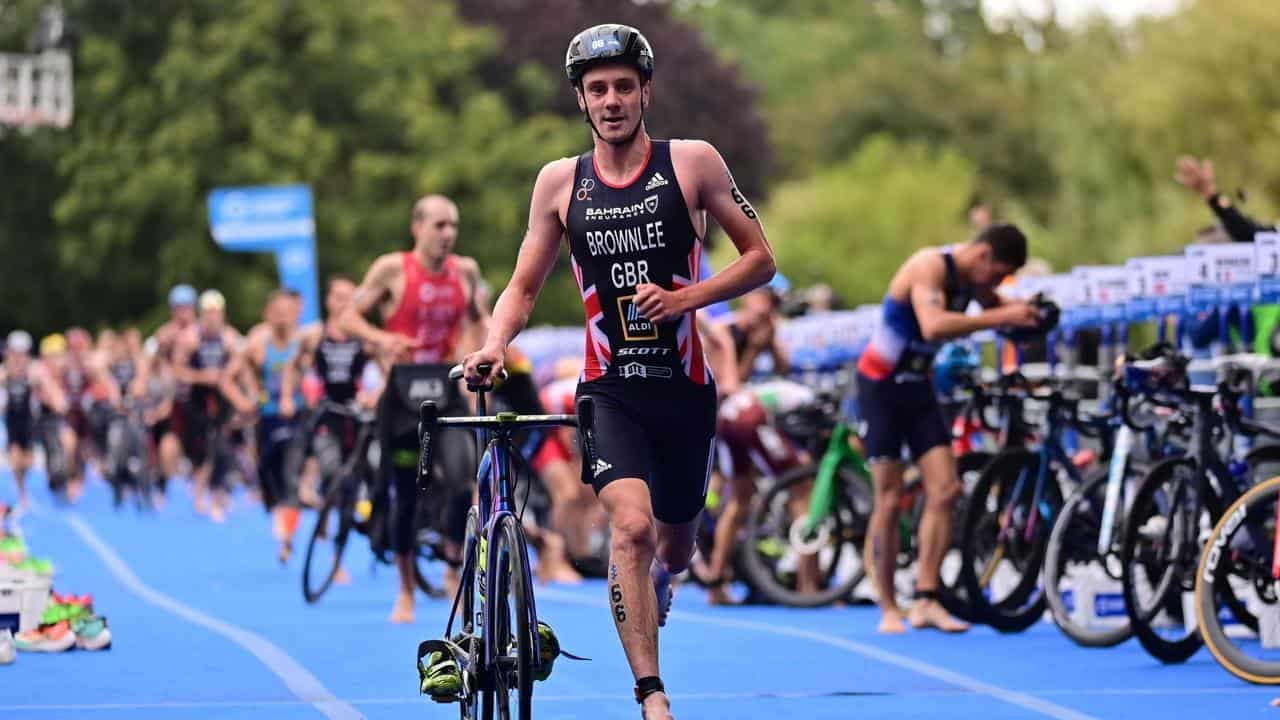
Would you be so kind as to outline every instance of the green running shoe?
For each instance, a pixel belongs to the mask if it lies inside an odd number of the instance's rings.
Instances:
[[[418,666],[420,678],[420,693],[427,695],[440,702],[452,702],[458,700],[462,690],[462,681],[458,665],[452,654],[444,651],[435,651],[426,657],[425,662],[419,659]]]

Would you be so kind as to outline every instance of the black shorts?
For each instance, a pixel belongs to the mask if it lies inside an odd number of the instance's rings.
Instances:
[[[717,401],[715,384],[699,385],[684,378],[624,379],[608,376],[579,384],[576,393],[578,403],[589,396],[594,403],[594,420],[590,430],[592,442],[583,442],[582,482],[593,486],[597,494],[613,480],[634,476],[648,483],[655,518],[667,524],[680,524],[695,520],[704,506],[715,450]]]
[[[25,451],[29,451],[33,445],[33,419],[30,414],[20,415],[16,414],[12,415],[6,414],[5,419],[9,447],[15,446]]]
[[[911,379],[898,380],[896,375],[880,381],[868,379],[860,371],[857,375],[858,405],[861,419],[860,434],[869,462],[903,460],[903,447],[908,448],[911,460],[916,461],[934,447],[949,444],[951,440],[932,384],[929,380]]]

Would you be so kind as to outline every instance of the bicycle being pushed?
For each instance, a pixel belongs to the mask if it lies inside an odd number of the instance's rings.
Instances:
[[[417,661],[421,692],[438,702],[458,702],[462,720],[531,719],[533,682],[547,679],[557,656],[564,654],[551,627],[537,618],[527,543],[522,521],[523,508],[515,500],[516,468],[525,465],[514,438],[527,430],[559,426],[577,427],[579,419],[572,415],[522,415],[508,411],[486,416],[487,387],[468,383],[466,388],[476,394],[477,417],[438,417],[438,408],[431,401],[421,404],[419,425],[420,449],[418,480],[419,495],[426,492],[432,466],[434,446],[440,432],[451,427],[475,430],[481,451],[477,472],[477,503],[468,511],[460,582],[442,640],[425,640],[418,646]],[[578,413],[589,426],[593,409],[588,398],[579,402]],[[451,369],[448,377],[455,382],[464,375],[461,364]],[[482,363],[477,370],[487,378],[493,367]]]

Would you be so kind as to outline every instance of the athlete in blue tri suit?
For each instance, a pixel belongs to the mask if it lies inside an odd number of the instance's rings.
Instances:
[[[279,559],[283,564],[289,559],[292,549],[292,539],[298,524],[296,488],[286,472],[286,457],[294,437],[295,419],[281,411],[281,395],[286,368],[295,362],[299,347],[294,300],[289,292],[279,289],[270,295],[264,313],[264,322],[252,329],[242,350],[233,356],[221,386],[223,394],[242,415],[257,415],[258,474],[264,507],[273,513],[274,532],[281,544]],[[301,392],[293,389],[292,404],[301,405]]]
[[[919,250],[894,275],[883,303],[881,317],[857,366],[858,402],[862,418],[861,435],[875,484],[875,504],[868,536],[871,569],[882,614],[879,630],[887,634],[906,631],[895,597],[893,576],[898,556],[897,527],[904,472],[903,448],[917,465],[925,482],[926,504],[918,531],[921,550],[916,593],[909,620],[914,628],[933,627],[958,633],[969,627],[949,615],[937,600],[940,564],[951,538],[952,506],[960,491],[955,461],[931,379],[930,366],[941,342],[985,329],[1000,327],[1033,327],[1039,320],[1039,312],[1029,304],[1004,300],[994,291],[1003,279],[1026,263],[1026,237],[1013,225],[997,223],[981,231],[969,242],[948,248]],[[965,310],[975,299],[985,310],[969,316]]]
[[[739,295],[770,280],[776,265],[755,211],[742,196],[718,151],[703,141],[651,140],[643,118],[650,102],[654,52],[635,27],[600,24],[573,37],[566,55],[566,72],[595,137],[593,151],[549,163],[541,170],[533,189],[528,229],[509,285],[498,299],[484,346],[464,360],[469,381],[484,382],[476,366],[487,362],[500,371],[506,348],[525,324],[566,237],[586,316],[585,368],[577,391],[579,407],[591,397],[595,423],[583,430],[583,481],[592,485],[609,516],[612,531],[609,576],[610,610],[635,679],[635,696],[648,720],[667,720],[671,716],[658,665],[658,631],[670,602],[670,575],[689,566],[714,454],[717,398],[695,317],[698,309]],[[700,282],[700,256],[709,212],[739,250],[740,257],[709,279]]]

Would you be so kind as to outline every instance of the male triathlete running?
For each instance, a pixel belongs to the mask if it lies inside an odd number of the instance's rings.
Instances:
[[[884,633],[904,633],[903,616],[896,603],[893,580],[898,554],[898,520],[904,473],[903,448],[907,447],[923,478],[927,502],[917,532],[921,549],[916,597],[908,618],[915,628],[931,626],[950,632],[963,632],[969,626],[950,616],[937,600],[940,564],[951,540],[952,505],[961,491],[954,455],[931,380],[930,366],[941,342],[985,329],[1004,326],[1033,327],[1041,319],[1035,306],[1004,300],[994,291],[1004,277],[1022,267],[1027,255],[1025,235],[1011,224],[995,224],[975,235],[970,241],[954,247],[922,249],[911,256],[894,275],[882,304],[882,315],[857,366],[858,401],[862,420],[861,433],[875,483],[875,505],[869,530],[873,577],[882,614],[879,630]],[[965,312],[972,299],[987,309],[973,316]]]
[[[592,484],[609,515],[612,534],[609,579],[611,613],[636,681],[635,694],[649,720],[670,718],[669,703],[659,676],[657,632],[670,606],[671,574],[685,569],[690,560],[714,450],[716,391],[694,320],[697,308],[738,295],[769,280],[776,267],[756,213],[739,192],[719,152],[703,141],[651,141],[643,122],[650,100],[653,53],[647,40],[633,27],[603,24],[581,32],[569,43],[565,70],[594,134],[594,150],[578,157],[556,160],[543,167],[533,189],[528,229],[512,279],[498,301],[484,347],[466,358],[467,380],[484,383],[477,366],[486,362],[499,372],[507,346],[527,322],[534,303],[567,235],[573,268],[585,305],[587,332],[584,378],[578,389],[579,408],[589,397],[594,419],[584,431],[583,480]],[[707,281],[699,283],[700,256],[709,211],[741,252],[739,258]]]
[[[159,421],[153,430],[161,468],[162,484],[169,478],[180,474],[185,448],[191,445],[187,411],[190,388],[178,379],[173,389],[174,395],[170,414]],[[178,338],[196,323],[196,309],[197,293],[190,285],[180,284],[171,289],[168,298],[171,316],[151,337],[155,340],[156,362],[143,367],[148,372],[154,367],[162,367],[171,371],[175,369],[174,358]],[[144,378],[141,383],[146,384],[149,380]]]
[[[203,292],[198,299],[199,317],[197,323],[183,330],[176,340],[173,369],[176,379],[189,386],[185,419],[187,426],[185,451],[194,468],[195,510],[202,514],[207,511],[215,523],[224,521],[230,498],[229,488],[225,486],[228,468],[221,467],[225,458],[219,456],[215,434],[225,431],[224,426],[229,418],[228,407],[219,389],[227,365],[233,352],[239,343],[239,334],[225,322],[225,299],[219,291],[210,289]],[[206,505],[209,500],[205,494],[212,489],[212,502]]]
[[[294,300],[285,290],[276,290],[269,295],[264,312],[264,321],[250,332],[244,345],[232,355],[219,386],[224,397],[244,416],[257,415],[258,476],[264,508],[272,513],[276,538],[281,544],[278,558],[286,564],[292,552],[292,542],[300,518],[295,489],[290,486],[293,479],[286,476],[286,455],[295,435],[293,417],[282,412],[284,372],[295,362],[299,344],[296,335]],[[295,405],[301,402],[300,391],[294,389],[289,400]]]
[[[17,329],[8,335],[4,348],[4,361],[0,368],[0,384],[5,389],[6,401],[4,416],[7,434],[9,462],[18,490],[18,507],[29,507],[29,498],[24,478],[32,463],[31,451],[35,440],[35,401],[39,399],[58,413],[66,413],[66,396],[57,382],[50,378],[41,365],[31,359],[32,337],[24,331]]]
[[[475,301],[475,291],[480,282],[480,270],[474,259],[453,254],[457,239],[459,216],[456,205],[443,195],[429,195],[418,200],[413,209],[411,229],[414,240],[413,250],[386,254],[374,261],[345,311],[340,316],[336,327],[356,338],[372,343],[393,363],[380,404],[379,422],[389,442],[383,448],[383,459],[391,461],[396,497],[392,544],[399,575],[399,586],[390,621],[407,624],[414,621],[414,555],[416,547],[417,406],[427,398],[441,403],[446,414],[459,411],[460,393],[446,385],[447,364],[460,359],[460,343],[471,324],[481,320],[481,313]],[[364,318],[377,306],[386,329],[378,329]],[[438,388],[439,395],[419,396],[414,388]],[[456,584],[456,569],[447,569],[446,588]],[[453,466],[447,443],[440,456],[442,463]],[[460,477],[470,477],[464,463],[459,469]]]
[[[68,457],[73,459],[66,498],[76,501],[83,490],[85,464],[100,459],[105,449],[107,424],[113,408],[119,408],[121,394],[108,371],[106,358],[95,350],[91,336],[83,327],[71,327],[66,332],[66,349],[61,376],[69,404],[67,419],[77,438],[74,451],[68,448]]]

